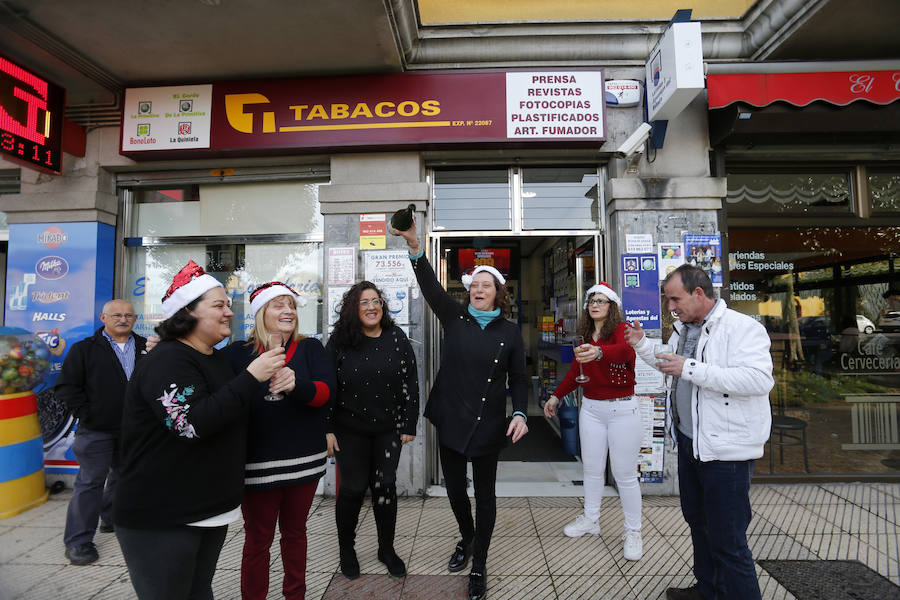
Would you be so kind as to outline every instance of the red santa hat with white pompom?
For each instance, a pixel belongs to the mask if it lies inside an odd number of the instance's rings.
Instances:
[[[175,276],[171,285],[162,299],[162,309],[167,319],[211,289],[218,287],[224,287],[223,284],[207,273],[191,259]]]

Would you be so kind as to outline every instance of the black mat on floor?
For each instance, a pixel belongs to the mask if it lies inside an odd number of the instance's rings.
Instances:
[[[577,459],[563,452],[561,439],[543,416],[531,416],[528,420],[529,432],[520,440],[514,444],[509,443],[505,449],[501,451],[499,461],[544,462],[571,462]]]
[[[799,600],[900,600],[900,588],[883,576],[858,561],[840,560],[758,560],[759,564],[775,579]]]

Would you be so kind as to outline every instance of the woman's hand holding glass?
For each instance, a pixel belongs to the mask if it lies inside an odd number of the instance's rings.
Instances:
[[[285,336],[282,332],[267,333],[266,346],[267,351],[271,351],[277,348],[282,348],[282,362],[281,367],[283,368],[284,362],[283,357]],[[277,371],[270,376],[270,391],[263,398],[268,401],[279,401],[284,398],[284,394],[272,388],[277,388],[275,376]]]
[[[280,346],[261,354],[248,365],[247,370],[258,382],[263,382],[268,380],[280,369],[284,367],[284,349]]]
[[[602,355],[601,347],[586,343],[574,348],[575,356],[576,360],[580,363],[588,363],[599,359]]]
[[[581,384],[589,382],[590,378],[583,373],[583,361],[581,355],[584,352],[588,350],[585,346],[591,346],[585,343],[584,336],[580,336],[573,337],[573,349],[576,359],[579,364],[579,373],[575,378],[575,382]]]
[[[270,380],[270,384],[269,389],[271,394],[276,394],[281,395],[293,391],[295,384],[295,372],[290,368],[285,366],[280,369],[274,374]]]

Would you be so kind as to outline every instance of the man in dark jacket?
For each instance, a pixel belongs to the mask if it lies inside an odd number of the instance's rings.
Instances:
[[[99,318],[105,325],[92,336],[73,345],[69,351],[54,390],[78,419],[73,450],[80,466],[74,485],[74,491],[68,507],[64,537],[65,555],[73,565],[86,565],[100,558],[92,539],[99,520],[101,532],[112,532],[112,503],[117,477],[117,463],[123,404],[126,388],[136,362],[145,353],[146,339],[132,332],[136,317],[132,303],[117,299],[106,303]]]

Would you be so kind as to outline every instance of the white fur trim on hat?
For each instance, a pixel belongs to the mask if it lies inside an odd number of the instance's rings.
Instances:
[[[473,270],[471,274],[461,276],[461,281],[467,291],[470,287],[475,275],[480,272],[486,271],[493,275],[498,280],[501,285],[505,285],[506,281],[502,274],[494,267],[485,265],[479,265]]]
[[[621,300],[617,293],[605,282],[601,282],[592,286],[585,292],[585,308],[587,308],[587,302],[592,294],[600,293],[606,296],[610,300],[614,302],[621,307]]]
[[[162,309],[167,319],[172,317],[175,313],[195,300],[211,289],[218,287],[224,287],[222,283],[217,280],[209,274],[204,274],[193,278],[188,282],[179,287],[167,298],[162,301]]]
[[[296,306],[299,308],[306,305],[306,299],[301,297],[289,287],[283,284],[277,283],[262,290],[251,298],[251,309],[254,316],[270,301],[281,296],[289,296],[293,298]]]

